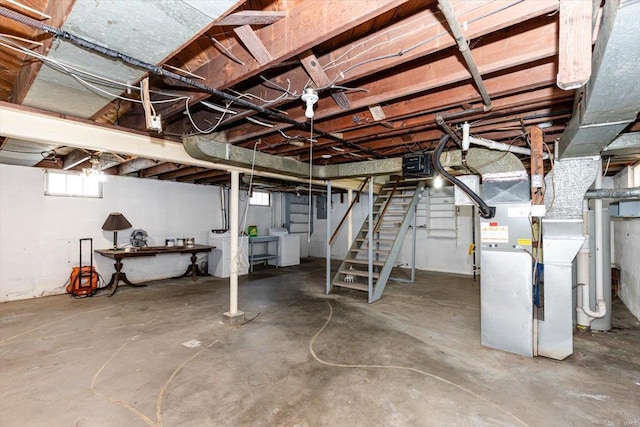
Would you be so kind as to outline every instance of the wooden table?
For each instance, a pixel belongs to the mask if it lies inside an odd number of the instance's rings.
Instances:
[[[185,272],[176,278],[184,277],[191,274],[194,280],[198,276],[206,276],[208,272],[202,272],[196,263],[197,259],[196,253],[209,252],[216,247],[204,245],[195,245],[192,247],[168,247],[162,246],[138,248],[128,252],[123,249],[114,250],[112,249],[100,249],[93,251],[101,255],[115,260],[115,270],[107,286],[112,288],[111,292],[108,296],[112,296],[116,291],[120,281],[132,286],[142,287],[147,285],[133,283],[128,280],[125,273],[121,271],[123,266],[122,260],[126,258],[151,257],[161,254],[191,253],[191,263]]]

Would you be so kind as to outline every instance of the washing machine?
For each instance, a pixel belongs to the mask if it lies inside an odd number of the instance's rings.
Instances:
[[[269,265],[276,265],[279,267],[286,267],[300,264],[300,234],[290,234],[286,228],[282,227],[273,227],[269,229],[269,235],[279,237],[278,245],[278,258],[269,261]],[[270,243],[269,251],[275,251],[275,242],[272,247]]]
[[[209,234],[208,244],[216,248],[209,252],[208,261],[208,274],[221,278],[226,278],[230,276],[231,256],[231,235],[229,231],[212,230]],[[248,237],[243,235],[238,241],[240,256],[239,274],[243,275],[248,273]]]

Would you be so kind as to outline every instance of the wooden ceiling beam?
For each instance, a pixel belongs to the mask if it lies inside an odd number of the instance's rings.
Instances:
[[[63,164],[63,170],[68,170],[73,168],[89,160],[92,154],[85,150],[75,149],[64,157]]]
[[[163,180],[172,180],[184,176],[199,173],[204,171],[207,169],[200,167],[192,166],[182,168],[169,172],[158,175],[158,179]]]
[[[232,26],[255,25],[270,25],[280,20],[286,16],[286,11],[273,11],[251,10],[245,10],[230,14],[215,23],[216,26]]]
[[[156,176],[165,173],[169,172],[174,171],[181,167],[180,165],[173,163],[162,163],[155,166],[141,170],[140,173],[140,177],[144,178]]]
[[[206,78],[203,84],[222,90],[230,87],[242,81],[330,39],[346,31],[372,19],[407,2],[409,0],[324,0],[319,8],[315,1],[305,2],[289,10],[286,17],[271,25],[259,29],[254,32],[271,55],[271,59],[261,64],[246,52],[242,45],[233,40],[226,49],[236,58],[243,64],[238,64],[222,54],[217,55],[201,65],[196,69],[191,71]],[[183,106],[172,106],[156,111],[165,118],[184,110]],[[211,96],[205,93],[195,93],[189,103],[195,104]],[[131,123],[132,126],[139,126],[139,123]]]
[[[105,170],[105,173],[109,173],[113,171],[113,174],[118,175],[126,175],[139,172],[139,171],[158,165],[158,162],[150,159],[140,158],[135,158],[128,161],[118,165],[114,167],[109,170]]]
[[[34,61],[28,60],[23,64],[18,73],[10,96],[10,102],[18,104],[22,104],[28,92],[43,64],[41,61]],[[55,27],[61,27],[68,16],[76,0],[49,0],[46,7],[43,12],[52,17],[45,24]],[[37,47],[34,51],[46,56],[53,42],[54,37],[49,36],[42,40],[42,45]],[[34,34],[37,34],[34,30]]]
[[[434,14],[434,9],[426,9],[360,40],[318,58],[319,71],[326,72],[320,64],[331,67],[338,61],[348,64],[349,60],[357,59],[362,64],[352,69],[345,76],[344,71],[333,69],[327,77],[328,81],[338,85],[343,85],[358,78],[397,66],[409,61],[455,45],[457,43],[449,36],[440,16]],[[467,39],[477,38],[497,30],[511,26],[545,14],[558,8],[558,0],[534,2],[500,1],[479,6],[474,2],[458,0],[454,5],[460,16],[468,22]],[[306,84],[308,77],[304,69],[299,67],[271,79],[279,87],[291,87],[299,93]],[[263,99],[276,99],[283,94],[276,89],[261,84],[242,91],[246,93],[258,96]],[[226,120],[225,124],[233,123],[256,113],[247,110]],[[269,103],[272,108],[282,105],[284,101]],[[407,35],[413,26],[419,30]],[[172,111],[165,111],[162,115],[172,114]],[[332,95],[345,93],[331,91]],[[424,43],[431,38],[434,43]],[[339,104],[342,109],[344,102]],[[352,62],[348,67],[354,67]]]
[[[180,182],[192,182],[201,180],[209,178],[213,178],[223,176],[229,177],[231,175],[227,171],[219,170],[207,170],[209,171],[201,172],[197,173],[179,177],[176,180]]]
[[[363,86],[368,91],[351,93],[349,99],[353,108],[364,108],[374,104],[379,104],[464,81],[470,78],[467,70],[457,56],[445,56],[421,65],[417,65],[410,69],[402,72],[401,79],[394,73],[381,77]],[[546,24],[523,31],[519,29],[512,31],[510,37],[506,33],[504,39],[497,39],[476,48],[472,52],[482,74],[495,73],[526,64],[556,56],[558,51],[557,42],[557,22],[553,20]],[[226,132],[228,142],[235,144],[250,139],[255,139],[279,130],[287,129],[290,125],[278,124],[271,128],[266,128],[253,125],[245,125]],[[321,126],[321,121],[343,112],[330,100],[322,97],[318,102],[315,114],[315,120],[319,129],[326,130]],[[291,117],[297,119],[303,114],[302,109],[296,106],[285,110]],[[443,105],[450,102],[446,93],[440,95]],[[504,49],[514,53],[514,55],[504,55]],[[489,92],[493,96],[496,88]],[[477,92],[470,100],[477,97]]]
[[[318,67],[326,76],[327,81],[342,85],[367,75],[386,70],[455,45],[454,39],[450,36],[441,16],[434,14],[434,10],[430,8],[417,13],[395,24],[367,36],[363,40],[357,41],[320,57],[317,61]],[[473,1],[458,1],[453,3],[461,18],[469,22],[466,36],[470,39],[479,37],[544,14],[558,7],[558,0],[536,2],[492,2],[485,4]],[[299,67],[271,79],[279,87],[290,87],[299,93],[309,79],[306,71]],[[275,99],[282,95],[280,91],[261,84],[247,89],[242,89],[244,93],[252,94],[264,99]],[[224,123],[232,123],[255,113],[247,112],[235,116]],[[355,65],[355,60],[362,64],[349,70],[345,75],[343,70]],[[276,107],[284,102],[269,103],[269,107]],[[344,62],[344,69],[333,65]],[[162,115],[166,115],[171,111],[164,111]],[[328,84],[318,84],[323,87]],[[555,19],[546,18],[550,21]]]
[[[485,80],[485,85],[490,93],[502,96],[494,100],[494,109],[492,114],[498,114],[501,109],[512,107],[514,102],[517,106],[529,100],[540,99],[552,93],[562,93],[566,95],[571,95],[556,88],[548,89],[554,83],[557,69],[555,63],[547,62],[509,74],[494,77]],[[438,92],[432,92],[418,97],[422,103],[415,103],[416,108],[422,104],[424,109],[422,114],[429,113],[433,118],[436,112],[445,113],[451,109],[461,111],[459,106],[469,102],[478,102],[480,98],[473,84],[469,82],[453,89],[447,90],[447,100]],[[287,155],[296,154],[295,150],[283,146],[279,154]],[[282,139],[276,135],[272,138],[262,138],[268,143],[273,145]],[[409,102],[403,99],[398,101],[400,112],[407,113],[408,111],[402,109],[402,103]],[[524,93],[512,95],[514,91],[524,91]],[[535,89],[544,88],[539,95]],[[304,154],[306,150],[297,149],[300,153]],[[390,103],[390,109],[394,110],[394,104]],[[324,143],[328,145],[336,145],[333,142],[329,143]],[[326,127],[322,124],[318,124],[322,129]],[[478,116],[486,116],[485,113]]]

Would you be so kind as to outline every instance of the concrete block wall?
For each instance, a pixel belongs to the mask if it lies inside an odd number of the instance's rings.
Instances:
[[[416,238],[416,268],[423,270],[435,271],[470,275],[473,274],[473,265],[472,258],[468,253],[472,232],[471,208],[465,206],[460,208],[456,216],[457,228],[457,238],[429,237],[425,228],[418,228]],[[310,247],[312,257],[326,257],[326,220],[315,220],[315,226]],[[353,232],[354,238],[367,217],[368,201],[368,196],[363,195],[353,210]],[[349,205],[345,196],[344,202],[340,204],[340,195],[333,195],[330,213],[331,229],[335,230]],[[346,223],[341,230],[336,241],[331,250],[331,259],[344,259],[348,248],[347,239],[347,228]],[[398,258],[397,263],[405,267],[410,266],[411,260],[411,229],[407,235],[401,251]]]
[[[613,237],[613,261],[621,270],[619,296],[634,316],[640,320],[640,218],[619,218],[612,219]],[[615,188],[627,188],[638,185],[640,181],[640,165],[634,168],[628,167],[614,177]]]
[[[61,293],[73,267],[78,264],[80,238],[93,238],[94,249],[112,247],[113,233],[100,228],[110,212],[122,212],[134,228],[117,233],[119,246],[128,243],[131,231],[137,227],[147,231],[150,245],[163,245],[166,238],[195,237],[196,243],[207,244],[209,229],[222,227],[219,187],[124,177],[108,177],[104,184],[103,199],[44,196],[44,170],[35,168],[0,164],[0,302]],[[125,260],[124,270],[131,281],[142,281],[172,277],[182,273],[189,263],[189,256],[176,254],[150,258]],[[114,270],[113,260],[94,254],[94,264],[107,281]],[[207,256],[200,253],[202,260]]]

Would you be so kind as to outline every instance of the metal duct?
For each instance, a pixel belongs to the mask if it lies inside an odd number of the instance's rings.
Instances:
[[[547,210],[547,219],[582,219],[582,203],[586,192],[594,181],[597,173],[599,173],[599,157],[582,157],[555,161],[553,170],[549,172],[545,178],[545,203]]]
[[[593,54],[592,67],[592,76],[585,89],[583,100],[575,108],[572,119],[559,141],[559,158],[571,158],[598,155],[629,123],[634,122],[640,110],[640,71],[638,65],[640,61],[640,32],[637,28],[640,14],[640,3],[636,0],[606,0],[601,25]]]
[[[626,133],[619,136],[603,150],[602,155],[605,156],[637,156],[640,160],[640,132],[629,132],[631,133]]]
[[[527,172],[521,161],[513,153],[507,152],[502,152],[479,148],[470,148],[467,152],[465,160],[468,168],[479,173],[481,175],[510,172]],[[442,154],[440,161],[443,167],[448,168],[463,168],[462,154],[460,150],[454,150]]]

